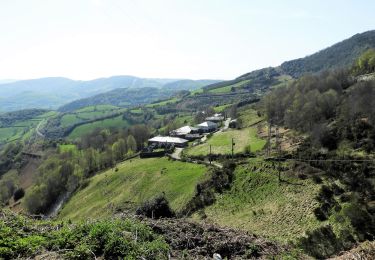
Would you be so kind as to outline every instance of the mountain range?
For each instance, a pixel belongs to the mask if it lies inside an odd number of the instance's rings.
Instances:
[[[117,88],[123,99],[122,103],[133,104],[131,98],[137,96],[136,104],[152,101],[159,98],[163,98],[180,90],[194,90],[202,87],[207,90],[228,86],[243,81],[247,81],[245,86],[248,91],[266,91],[273,85],[277,84],[280,77],[297,78],[306,73],[317,73],[331,69],[349,68],[365,49],[375,48],[375,30],[358,34],[306,57],[284,62],[279,67],[270,67],[249,72],[229,81],[209,80],[165,79],[140,78],[132,76],[117,76],[86,81],[79,81],[58,77],[45,78],[4,83],[0,82],[0,111],[4,112],[29,108],[43,108],[56,109],[66,104],[70,107],[69,103],[74,102],[72,108],[77,106],[83,98],[82,104],[92,104],[99,100],[100,94],[109,92],[108,96],[115,97]],[[146,91],[141,91],[145,96],[142,102],[139,95],[134,95],[134,90],[142,88],[152,88],[152,98],[148,98]],[[132,94],[127,98],[127,91]],[[118,98],[112,99],[118,103]]]
[[[172,91],[178,91],[184,89],[189,90],[193,90],[218,81],[219,80],[197,80],[175,79],[158,79],[140,78],[132,76],[115,76],[107,78],[103,78],[87,81],[80,81],[59,77],[53,77],[12,82],[0,83],[0,111],[11,111],[32,108],[40,108],[55,109],[74,100],[85,98],[116,89],[121,88],[133,89],[146,88],[166,89]]]

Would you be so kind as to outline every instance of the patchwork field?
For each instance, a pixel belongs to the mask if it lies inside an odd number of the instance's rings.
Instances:
[[[61,212],[60,217],[63,219],[70,219],[75,220],[79,219],[96,218],[111,215],[116,208],[134,210],[139,204],[156,196],[164,192],[172,208],[177,211],[181,209],[189,200],[194,195],[196,184],[205,178],[205,174],[208,170],[205,166],[197,164],[191,164],[175,161],[170,161],[165,158],[151,158],[149,159],[133,159],[125,162],[118,165],[118,171],[110,170],[106,171],[91,178],[87,187],[77,192],[67,203]]]
[[[65,127],[81,122],[94,119],[99,118],[113,114],[121,111],[125,111],[126,109],[110,105],[99,105],[95,106],[88,106],[70,113],[65,114],[61,119],[60,124],[63,127]]]
[[[249,128],[245,128],[240,130],[233,130],[231,129],[224,132],[220,132],[216,133],[204,143],[193,147],[188,148],[185,152],[188,155],[207,155],[209,152],[209,148],[211,144],[212,154],[231,154],[231,143],[233,138],[235,144],[234,149],[234,153],[242,153],[248,145],[250,145],[251,151],[254,152],[261,150],[264,146],[266,142],[265,140],[261,139],[257,136],[257,129],[253,127]]]
[[[279,184],[276,170],[272,170],[273,165],[269,162],[261,162],[255,160],[247,165],[240,166],[236,169],[234,181],[231,189],[218,197],[215,204],[205,209],[205,213],[209,221],[214,221],[221,225],[235,228],[239,228],[264,236],[286,242],[294,238],[302,236],[307,230],[311,230],[323,224],[317,220],[313,212],[318,203],[314,198],[317,194],[320,186],[314,183],[310,180],[303,180],[283,175],[283,179],[289,181]]]
[[[115,128],[126,127],[130,124],[127,121],[122,118],[122,116],[118,116],[118,117],[102,120],[100,121],[96,121],[92,123],[85,124],[77,127],[69,134],[68,138],[71,139],[79,138],[80,137],[91,132],[97,128],[109,128],[113,127]]]
[[[177,103],[180,99],[176,98],[173,98],[159,102],[155,103],[152,103],[145,106],[151,108],[154,107],[163,106],[169,104]]]

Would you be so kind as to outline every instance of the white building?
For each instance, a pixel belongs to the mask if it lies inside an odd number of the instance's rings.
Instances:
[[[174,144],[176,147],[183,147],[187,146],[188,142],[188,140],[182,138],[166,136],[157,136],[148,140],[148,144],[150,145],[153,144],[157,144],[162,146]]]
[[[197,133],[199,129],[195,127],[188,126],[184,126],[182,127],[177,129],[170,132],[170,135],[173,136],[184,137],[189,134],[193,134]]]
[[[212,132],[216,130],[217,130],[218,126],[216,123],[209,121],[205,121],[207,122],[204,122],[198,125],[197,126],[198,129],[203,132]]]

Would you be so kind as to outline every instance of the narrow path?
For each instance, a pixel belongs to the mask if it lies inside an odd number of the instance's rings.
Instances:
[[[229,127],[229,123],[230,125],[231,118],[230,117],[228,118],[224,121],[224,125],[222,129],[223,131],[228,129]]]
[[[181,155],[184,148],[175,148],[174,152],[171,154],[171,156],[172,158],[177,160],[181,160]]]
[[[45,137],[40,131],[40,127],[44,120],[44,119],[40,121],[36,128],[36,131],[37,135],[43,138]]]

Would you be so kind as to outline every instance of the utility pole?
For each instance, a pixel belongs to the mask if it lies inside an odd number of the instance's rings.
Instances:
[[[280,184],[281,182],[281,150],[280,143],[279,132],[279,128],[277,125],[276,128],[275,137],[277,153],[278,161],[278,180]]]
[[[232,159],[234,158],[234,147],[235,145],[233,137],[232,139],[231,145]]]
[[[210,148],[209,155],[209,162],[211,165],[212,161],[212,156],[211,158],[212,154],[212,145],[210,145],[209,148]]]
[[[268,133],[268,141],[267,154],[268,158],[271,154],[271,121],[269,122]]]

